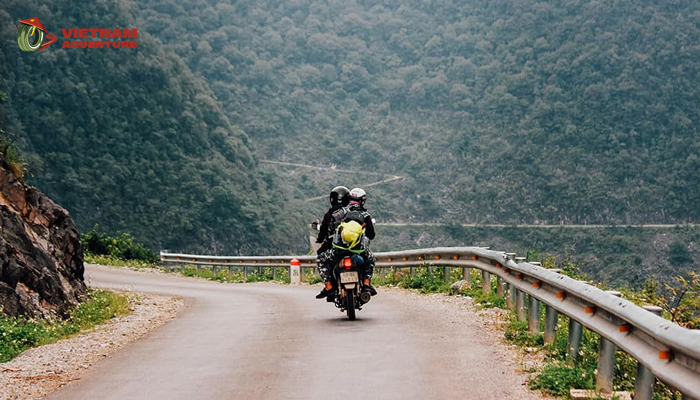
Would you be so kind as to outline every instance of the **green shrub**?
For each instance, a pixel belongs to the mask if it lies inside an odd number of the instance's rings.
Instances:
[[[693,262],[693,258],[686,244],[678,240],[676,240],[669,245],[669,256],[668,260],[670,265],[675,266],[692,263]]]
[[[160,260],[158,254],[140,243],[136,242],[135,238],[127,233],[123,233],[117,236],[112,236],[98,231],[99,226],[95,225],[92,230],[81,237],[82,244],[87,254],[92,255],[104,255],[114,257],[121,260],[136,260],[154,264]]]
[[[25,159],[18,150],[12,143],[10,139],[6,136],[4,131],[0,128],[0,151],[7,161],[10,168],[18,179],[23,179],[28,172],[27,169],[27,164]]]
[[[419,290],[422,293],[445,293],[449,292],[449,284],[445,282],[444,273],[442,268],[429,268],[427,264],[422,267],[418,267],[415,276],[411,276],[410,274],[403,275],[398,283],[401,287]]]
[[[550,394],[558,396],[564,396],[568,395],[571,388],[587,389],[591,389],[595,388],[595,374],[585,368],[576,365],[572,363],[562,362],[556,362],[545,367],[542,372],[529,382],[530,389],[538,389]]]
[[[507,325],[506,324],[505,335],[506,339],[515,344],[525,347],[531,347],[540,346],[544,343],[542,334],[533,335],[528,332],[528,321],[520,321],[513,315]]]
[[[506,302],[505,298],[500,296],[493,292],[489,293],[491,294],[485,295],[481,294],[474,298],[480,306],[484,308],[499,308],[503,309],[506,308]]]

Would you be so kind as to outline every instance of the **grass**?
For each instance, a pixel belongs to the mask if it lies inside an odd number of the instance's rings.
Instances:
[[[128,297],[109,291],[91,289],[86,300],[71,312],[69,319],[62,321],[54,322],[21,318],[8,318],[0,314],[0,362],[8,362],[26,349],[52,343],[64,338],[69,337],[81,331],[88,330],[113,318],[126,315],[131,312]]]
[[[424,294],[433,293],[450,293],[451,284],[462,279],[462,268],[450,268],[448,272],[447,282],[445,276],[445,269],[441,267],[430,267],[426,264],[420,267],[415,267],[413,276],[408,269],[404,269],[396,270],[392,269],[385,273],[375,270],[375,276],[372,281],[376,285],[395,285],[403,288],[414,289]],[[487,295],[483,294],[481,286],[481,276],[480,272],[473,269],[469,269],[471,280],[471,286],[460,294],[474,298],[478,305],[485,308],[490,308],[494,307],[505,308],[506,304],[505,298],[501,297],[496,294],[496,284],[495,280],[491,282],[492,288],[491,293]]]
[[[383,272],[377,268],[372,281],[375,286],[388,285],[395,285],[403,288],[414,289],[424,294],[431,293],[449,293],[450,284],[445,282],[444,270],[441,268],[428,268],[427,264],[422,267],[418,267],[414,268],[415,274],[412,275],[409,269],[391,269]]]
[[[172,272],[178,273],[188,277],[197,277],[214,281],[226,283],[248,283],[264,281],[275,281],[273,268],[269,267],[259,268],[247,268],[248,273],[247,277],[243,267],[221,268],[213,269],[209,267],[205,268],[197,268],[192,265],[185,265],[183,268],[170,270]],[[277,268],[277,281],[288,283],[290,282],[287,268]],[[306,281],[308,282],[313,278],[307,274]]]
[[[84,261],[88,263],[120,267],[126,267],[138,269],[145,268],[160,268],[155,263],[139,260],[124,260],[114,256],[108,255],[98,255],[87,253],[85,253],[84,257]]]

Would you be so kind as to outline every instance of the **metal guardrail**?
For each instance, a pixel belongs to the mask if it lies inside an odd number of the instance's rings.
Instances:
[[[462,267],[465,280],[470,278],[469,267],[482,270],[483,293],[491,293],[491,274],[497,277],[497,293],[506,296],[509,307],[517,309],[518,319],[528,320],[531,333],[540,332],[540,302],[545,304],[545,342],[553,342],[559,314],[563,314],[570,318],[568,349],[571,357],[577,357],[583,326],[602,336],[596,388],[603,392],[611,393],[616,346],[639,361],[634,399],[651,399],[655,377],[683,393],[684,398],[700,399],[700,331],[686,329],[655,314],[658,310],[642,308],[625,299],[619,297],[619,293],[603,291],[584,282],[573,279],[553,270],[543,268],[535,263],[528,263],[512,254],[475,247],[446,247],[390,252],[374,253],[377,260],[376,268],[413,268],[430,264],[447,268]],[[161,260],[166,264],[187,264],[211,266],[288,268],[293,259],[299,260],[302,268],[314,268],[316,256],[271,256],[267,257],[247,256],[230,257],[180,254],[161,252]],[[526,304],[526,294],[530,298]]]

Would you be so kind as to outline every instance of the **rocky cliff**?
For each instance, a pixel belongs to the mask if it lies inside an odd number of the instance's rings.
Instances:
[[[66,210],[55,203],[35,188],[28,186],[19,180],[4,157],[0,154],[0,310],[9,316],[46,317],[44,318],[66,317],[71,309],[78,304],[79,299],[87,292],[83,277],[84,272],[82,247],[76,226]]]

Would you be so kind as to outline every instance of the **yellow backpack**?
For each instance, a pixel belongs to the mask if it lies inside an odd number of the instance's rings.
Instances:
[[[347,222],[341,222],[336,233],[336,239],[333,243],[333,247],[339,249],[348,251],[359,254],[365,251],[365,248],[355,249],[361,242],[365,231],[365,227],[356,221],[349,221]]]

